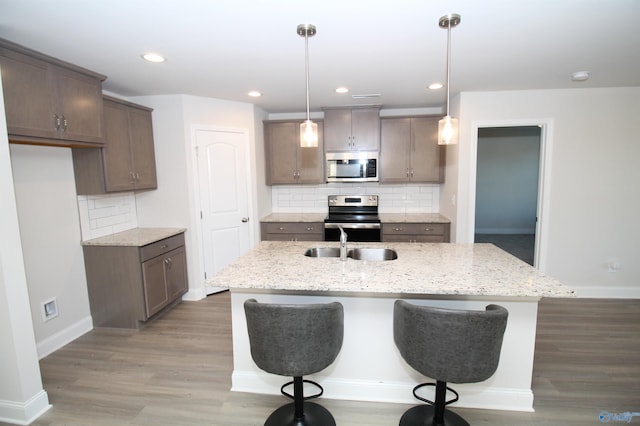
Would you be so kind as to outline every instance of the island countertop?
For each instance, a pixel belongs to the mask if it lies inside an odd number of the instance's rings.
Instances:
[[[208,285],[251,290],[329,292],[430,295],[458,295],[497,297],[573,297],[573,290],[522,261],[491,244],[403,243],[350,243],[348,248],[365,247],[382,247],[395,249],[399,258],[395,260],[375,262],[349,259],[345,262],[337,258],[316,258],[304,256],[305,249],[312,247],[337,247],[337,243],[325,242],[296,242],[264,241],[208,280]]]

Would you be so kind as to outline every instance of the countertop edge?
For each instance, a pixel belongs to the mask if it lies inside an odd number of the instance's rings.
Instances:
[[[155,242],[170,237],[186,232],[186,228],[134,228],[132,229],[80,242],[82,246],[134,246],[141,247]]]

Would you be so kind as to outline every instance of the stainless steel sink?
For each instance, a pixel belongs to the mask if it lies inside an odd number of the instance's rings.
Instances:
[[[372,261],[385,261],[398,259],[397,253],[395,250],[386,248],[356,248],[348,250],[347,257],[357,260]],[[340,247],[314,247],[306,250],[304,255],[308,257],[340,257]]]
[[[337,247],[314,247],[306,250],[304,255],[308,257],[340,257],[340,249]]]
[[[349,250],[348,255],[347,256],[355,260],[376,261],[383,261],[394,260],[398,258],[396,250],[385,248],[356,248]]]

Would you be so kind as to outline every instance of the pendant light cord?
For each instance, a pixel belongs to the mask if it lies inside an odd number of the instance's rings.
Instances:
[[[308,41],[308,34],[305,33],[305,62],[306,84],[306,110],[307,120],[310,120],[309,103],[310,103],[309,92],[309,64]]]
[[[451,50],[451,36],[450,38],[451,30],[451,20],[449,20],[448,23],[447,46],[447,59],[446,63],[447,81],[446,80],[447,92],[446,115],[449,116],[449,110],[450,88],[450,72]]]

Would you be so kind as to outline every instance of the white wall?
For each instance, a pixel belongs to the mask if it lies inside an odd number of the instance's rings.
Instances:
[[[19,228],[6,126],[4,103],[0,101],[0,291],[0,422],[9,422],[26,425],[50,407],[47,394],[43,389],[38,360],[32,321],[29,306],[29,301],[21,240]],[[0,99],[3,99],[2,86],[0,77]]]
[[[196,233],[199,217],[195,209],[197,199],[193,161],[192,131],[194,126],[206,126],[230,129],[245,129],[249,135],[252,181],[251,196],[252,204],[253,244],[257,243],[259,236],[259,212],[268,209],[261,204],[270,198],[270,194],[265,195],[264,176],[264,151],[262,140],[262,129],[255,129],[256,124],[260,122],[263,113],[250,104],[184,95],[133,97],[131,101],[153,108],[153,124],[158,180],[158,190],[136,194],[138,225],[142,227],[187,227],[186,239],[189,281],[189,292],[184,299],[198,299],[204,297],[204,282],[200,236]],[[260,175],[255,175],[259,169],[263,170]]]
[[[24,259],[35,336],[40,358],[50,353],[93,328],[90,312],[79,223],[71,150],[67,148],[19,145],[12,145],[10,150]],[[42,316],[42,302],[56,298],[59,315],[45,322]]]
[[[539,120],[548,123],[546,137],[551,160],[547,163],[549,180],[545,184],[546,194],[543,243],[547,248],[539,261],[544,271],[577,290],[578,295],[606,297],[640,297],[640,263],[638,259],[640,235],[640,223],[637,218],[640,204],[640,87],[623,88],[461,93],[460,98],[460,130],[457,223],[457,242],[472,241],[475,194],[475,155],[478,127],[519,124]],[[609,265],[620,268],[615,272],[609,272]]]

